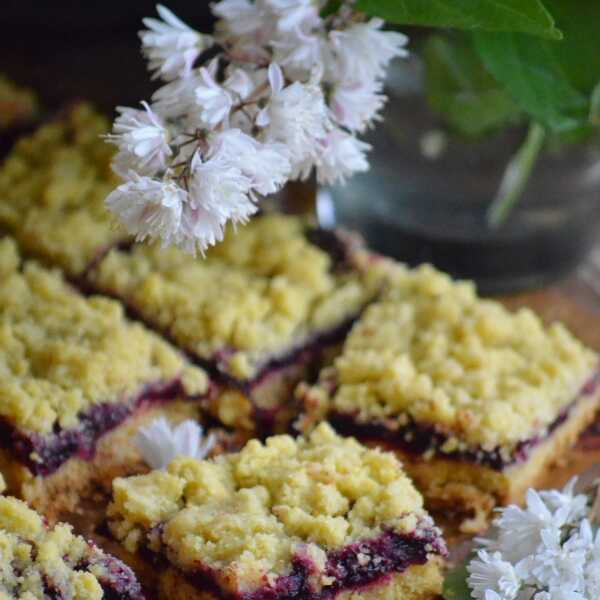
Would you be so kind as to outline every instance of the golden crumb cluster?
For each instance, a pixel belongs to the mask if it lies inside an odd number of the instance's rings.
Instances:
[[[270,356],[283,353],[307,340],[317,331],[331,329],[357,313],[377,289],[377,277],[374,269],[368,274],[358,269],[334,272],[330,255],[308,241],[305,234],[307,222],[299,218],[279,215],[264,215],[234,232],[230,230],[223,243],[210,250],[205,259],[197,259],[178,250],[142,245],[128,251],[112,250],[91,275],[95,287],[122,298],[146,319],[167,332],[181,346],[200,357],[210,359],[220,350],[227,359],[229,372],[239,378],[250,378]]]
[[[414,531],[424,514],[421,497],[403,472],[400,464],[393,454],[365,448],[352,438],[341,438],[326,424],[321,424],[308,439],[295,439],[285,435],[269,438],[264,445],[253,439],[237,454],[223,455],[211,460],[199,461],[187,458],[176,459],[167,470],[118,480],[113,483],[114,500],[109,509],[112,531],[131,552],[144,544],[156,551],[165,551],[172,563],[183,570],[193,570],[198,564],[224,571],[233,579],[250,586],[257,585],[271,574],[281,574],[289,571],[290,559],[299,552],[308,552],[315,564],[324,569],[326,555],[324,550],[339,548],[353,541],[377,536],[384,528],[401,532]],[[162,523],[162,540],[157,540],[155,525]]]
[[[0,74],[0,130],[5,129],[31,121],[38,111],[38,103],[35,94],[30,90],[17,85],[5,77]]]
[[[478,299],[473,284],[466,282],[453,282],[450,277],[427,266],[411,271],[398,266],[389,288],[380,300],[368,308],[347,339],[342,355],[335,362],[335,379],[338,386],[333,398],[326,400],[334,410],[355,415],[359,420],[388,419],[402,421],[408,415],[420,423],[433,424],[471,446],[476,444],[490,450],[498,446],[508,447],[535,434],[549,425],[566,406],[573,401],[597,364],[598,356],[585,347],[560,324],[545,327],[538,316],[526,308],[512,314],[496,301]],[[316,389],[315,398],[324,397],[324,390]]]
[[[0,415],[19,428],[44,433],[51,432],[56,425],[66,428],[77,426],[79,412],[97,403],[122,401],[126,397],[140,392],[144,385],[174,379],[184,368],[184,359],[165,342],[139,324],[131,323],[124,318],[122,307],[117,302],[101,297],[85,298],[70,288],[59,274],[42,268],[35,263],[27,261],[20,270],[20,262],[14,241],[6,238],[0,241],[0,398]]]
[[[119,183],[110,166],[114,150],[101,139],[100,135],[107,132],[108,122],[86,105],[81,105],[67,113],[64,119],[43,126],[30,137],[20,140],[0,169],[0,224],[13,234],[26,251],[63,268],[71,275],[80,274],[102,249],[125,237],[123,232],[112,227],[110,216],[104,205],[105,198]]]
[[[57,591],[62,592],[61,598],[71,598],[75,600],[100,600],[105,596],[99,579],[106,575],[105,554],[95,547],[91,546],[82,538],[73,534],[70,525],[60,524],[51,529],[46,528],[40,516],[16,498],[0,497],[0,599],[18,598],[24,600],[32,600],[48,597],[46,591],[49,586],[56,586]]]

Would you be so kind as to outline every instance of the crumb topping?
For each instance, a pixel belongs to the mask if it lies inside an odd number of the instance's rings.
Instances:
[[[199,566],[225,572],[231,579],[252,587],[272,576],[289,572],[291,557],[308,554],[316,567],[323,569],[327,551],[343,547],[357,540],[370,539],[386,531],[412,534],[427,517],[422,508],[422,500],[393,454],[366,448],[353,439],[340,437],[326,424],[322,424],[307,438],[294,439],[285,435],[270,437],[265,444],[253,439],[239,452],[202,461],[179,457],[164,471],[155,471],[146,475],[117,479],[113,485],[113,502],[109,508],[112,531],[132,553],[145,544],[154,551],[166,553],[170,561],[183,570],[192,571]]]
[[[24,123],[28,121],[34,117],[38,110],[38,103],[35,94],[30,90],[17,85],[5,77],[0,74],[0,129],[7,129],[16,125]]]
[[[322,374],[322,386],[311,392],[311,402],[354,417],[362,423],[379,419],[404,424],[408,415],[418,423],[433,425],[449,435],[447,451],[476,446],[491,450],[499,446],[510,447],[537,434],[552,423],[560,412],[573,401],[596,366],[598,358],[559,323],[545,327],[539,317],[528,308],[511,313],[496,301],[479,299],[470,282],[453,282],[450,277],[428,266],[410,270],[398,266],[383,297],[367,309],[348,337],[333,370]],[[327,391],[332,380],[337,384],[332,398]]]
[[[279,215],[266,215],[235,231],[229,230],[224,242],[211,249],[204,260],[198,260],[178,250],[142,245],[128,251],[112,250],[91,275],[94,285],[127,301],[146,319],[169,333],[177,343],[200,358],[212,359],[218,351],[230,374],[241,379],[251,377],[270,356],[289,350],[292,343],[300,343],[317,331],[332,328],[357,313],[377,289],[378,279],[374,269],[364,273],[358,270],[334,271],[330,255],[308,241],[305,233],[307,223],[303,219]]]
[[[102,297],[85,298],[69,287],[59,273],[42,268],[34,262],[27,262],[21,267],[14,241],[7,238],[0,240],[0,380],[0,415],[20,429],[49,434],[57,426],[67,429],[77,426],[79,413],[99,403],[118,402],[141,391],[145,385],[170,380],[179,376],[185,367],[184,358],[158,337],[139,324],[128,322],[119,303]],[[207,379],[201,370],[195,369],[197,375],[203,377],[206,389]],[[199,390],[197,376],[194,383]]]
[[[20,140],[0,168],[0,224],[7,228],[27,251],[66,270],[73,275],[81,274],[102,249],[125,237],[124,232],[112,226],[111,218],[104,205],[105,197],[120,183],[109,167],[114,150],[101,139],[100,135],[108,131],[108,122],[86,105],[79,105],[60,120],[41,127],[31,136]]]
[[[60,524],[51,529],[47,528],[39,515],[18,499],[0,496],[0,597],[4,599],[15,598],[30,600],[49,597],[48,593],[54,591],[58,597],[76,600],[101,600],[104,596],[102,580],[108,577],[106,561],[109,557],[96,547],[89,544],[82,538],[73,534],[70,525]]]

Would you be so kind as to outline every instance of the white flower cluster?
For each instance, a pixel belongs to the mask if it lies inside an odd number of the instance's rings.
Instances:
[[[187,420],[174,427],[164,418],[157,418],[146,427],[141,428],[137,435],[136,444],[146,463],[153,469],[164,469],[178,456],[188,456],[193,458],[202,459],[206,457],[215,445],[216,439],[212,433],[205,438],[202,426],[191,420]]]
[[[526,508],[522,509],[516,506],[507,507],[494,522],[494,532],[491,538],[477,540],[480,546],[477,557],[468,564],[468,582],[473,598],[479,600],[600,600],[600,534],[590,509],[592,497],[586,494],[574,495],[575,479],[562,491],[528,491]]]
[[[221,240],[226,222],[243,223],[256,211],[259,197],[276,192],[290,179],[305,178],[315,169],[319,183],[331,184],[368,169],[367,144],[355,137],[375,121],[386,99],[382,92],[386,67],[392,58],[406,55],[407,38],[400,33],[383,31],[381,19],[366,20],[352,10],[352,0],[335,3],[334,11],[326,11],[327,0],[222,0],[211,7],[218,19],[214,36],[203,35],[189,27],[163,6],[156,7],[161,19],[144,19],[147,30],[139,33],[152,76],[166,82],[141,109],[121,108],[108,141],[119,147],[112,168],[125,181],[107,197],[107,206],[139,241],[148,238],[195,253]]]

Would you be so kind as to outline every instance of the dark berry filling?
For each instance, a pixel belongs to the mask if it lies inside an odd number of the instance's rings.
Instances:
[[[413,455],[421,455],[432,452],[440,457],[452,460],[468,462],[488,467],[497,471],[501,471],[513,465],[522,463],[527,461],[536,447],[551,436],[558,428],[566,422],[582,399],[595,393],[600,385],[600,370],[586,382],[577,398],[560,412],[554,421],[542,433],[520,442],[510,452],[498,447],[493,450],[486,450],[480,447],[469,449],[446,452],[441,449],[451,436],[438,430],[434,426],[418,423],[411,419],[404,425],[391,425],[382,421],[375,421],[368,423],[359,422],[352,414],[333,412],[328,418],[334,428],[344,435],[356,437],[364,441],[380,442]]]
[[[333,599],[339,592],[363,589],[368,586],[384,583],[386,579],[395,574],[401,573],[413,565],[424,565],[431,554],[446,556],[447,550],[444,542],[436,530],[427,528],[413,534],[401,534],[391,531],[386,531],[377,538],[356,542],[341,549],[328,552],[324,575],[332,580],[331,584],[318,589],[314,588],[315,576],[318,572],[313,560],[306,554],[297,554],[292,560],[290,572],[277,578],[254,590],[246,592],[227,593],[218,585],[218,572],[200,565],[194,572],[182,575],[196,587],[210,592],[222,600],[324,600]]]
[[[102,436],[118,426],[136,411],[148,405],[169,401],[183,396],[184,390],[180,380],[175,380],[170,382],[150,385],[134,398],[127,402],[103,403],[95,406],[79,415],[79,426],[74,429],[61,429],[57,426],[52,434],[44,434],[16,429],[11,423],[4,419],[0,419],[0,446],[9,450],[19,462],[27,466],[34,475],[49,476],[68,460],[74,457],[90,461],[94,456],[97,442]]]
[[[102,576],[98,578],[104,592],[103,600],[144,600],[145,596],[142,592],[142,589],[133,572],[128,566],[113,557],[109,556],[102,561],[105,572]]]
[[[358,234],[334,229],[326,229],[319,227],[309,227],[305,233],[307,239],[310,243],[319,248],[330,256],[332,265],[331,269],[335,272],[345,271],[352,268],[353,255],[362,248],[364,243],[362,238]]]
[[[101,565],[107,572],[97,578],[103,591],[103,600],[145,600],[145,596],[142,591],[142,589],[133,572],[122,562],[112,557],[108,556],[102,560]],[[44,598],[51,600],[65,600],[71,597],[71,594],[66,594],[61,591],[60,584],[55,583],[45,576],[44,583]],[[76,570],[87,570],[91,565],[80,565]]]
[[[356,314],[350,317],[332,329],[316,333],[300,345],[289,349],[286,353],[270,358],[259,367],[259,372],[252,378],[248,380],[242,380],[235,378],[228,374],[229,370],[228,361],[234,351],[233,349],[225,349],[218,352],[213,359],[207,361],[197,357],[193,357],[198,364],[225,383],[239,389],[247,395],[251,395],[254,388],[259,387],[267,379],[279,371],[299,363],[311,363],[328,347],[342,341],[360,315]]]

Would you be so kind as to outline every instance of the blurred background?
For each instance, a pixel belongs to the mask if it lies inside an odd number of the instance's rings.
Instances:
[[[116,104],[134,105],[144,98],[149,98],[156,85],[149,79],[145,63],[140,53],[140,45],[137,33],[142,27],[142,18],[155,15],[156,2],[143,0],[107,0],[100,2],[73,0],[4,0],[1,4],[0,71],[18,83],[30,86],[39,94],[43,106],[56,109],[69,98],[91,98],[98,107],[112,111]],[[176,14],[199,29],[207,31],[213,25],[208,1],[169,0],[168,5]]]

